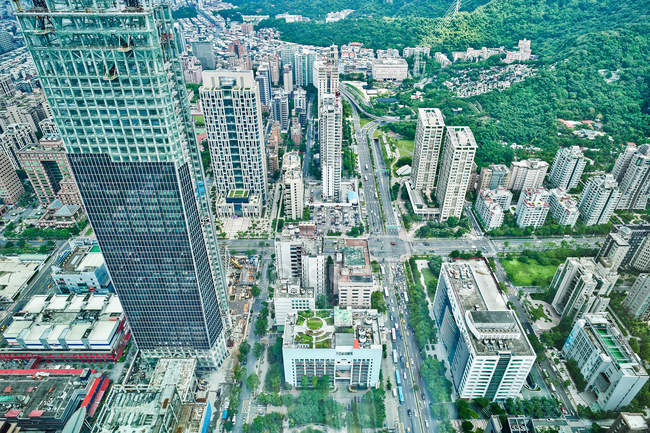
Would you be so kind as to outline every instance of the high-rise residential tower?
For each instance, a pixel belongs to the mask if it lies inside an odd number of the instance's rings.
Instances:
[[[216,367],[227,357],[225,331],[229,323],[224,283],[213,224],[206,194],[199,150],[195,139],[169,3],[155,0],[99,0],[91,2],[36,0],[32,6],[18,2],[16,13],[66,150],[85,207],[138,347],[145,356],[195,356],[203,367]]]
[[[526,189],[532,189],[541,187],[549,166],[546,162],[536,158],[530,158],[530,159],[518,161],[513,161],[510,168],[510,175],[508,183],[508,189],[515,191],[520,191]]]
[[[313,82],[317,89],[319,107],[322,103],[323,96],[327,94],[335,94],[339,92],[339,75],[337,62],[332,53],[330,53],[325,59],[316,61],[314,63],[313,78]]]
[[[451,217],[461,217],[467,191],[472,171],[472,167],[477,147],[472,131],[469,127],[454,127],[446,127],[445,140],[441,155],[440,172],[436,195],[440,208],[440,220],[445,221]]]
[[[434,190],[439,156],[444,134],[445,125],[441,111],[437,108],[419,108],[418,113],[418,119],[414,144],[414,150],[412,170],[410,179],[412,187],[417,190],[422,190],[429,191]]]
[[[648,196],[650,192],[650,145],[646,144],[635,149],[635,152],[630,155],[627,151],[619,157],[619,159],[626,158],[629,154],[629,161],[625,165],[625,169],[620,172],[617,179],[621,193],[621,197],[617,206],[618,209],[645,209],[648,201]],[[619,160],[617,159],[617,165]]]
[[[556,154],[550,173],[550,182],[553,187],[562,189],[568,191],[574,188],[578,185],[586,164],[586,160],[579,146],[571,146],[573,147],[560,149]]]
[[[200,90],[201,98],[217,193],[225,197],[233,190],[246,190],[250,194],[258,194],[264,203],[267,197],[266,154],[264,141],[259,91],[251,71],[203,71],[203,85]]]
[[[325,94],[320,108],[319,121],[320,159],[323,189],[322,194],[323,200],[337,202],[341,200],[341,179],[342,159],[341,155],[342,137],[342,108],[340,99],[336,95],[330,94]]]
[[[629,291],[627,296],[622,304],[634,318],[646,321],[650,319],[650,274],[642,273],[637,278]]]
[[[580,217],[585,225],[591,225],[604,224],[608,223],[611,216],[615,211],[620,198],[621,194],[616,181],[611,174],[592,177],[588,180],[579,201],[578,207],[580,211]]]

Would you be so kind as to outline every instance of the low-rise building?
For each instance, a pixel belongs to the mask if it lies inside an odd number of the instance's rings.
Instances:
[[[576,200],[572,199],[563,189],[555,188],[549,191],[549,196],[548,200],[550,208],[550,213],[553,219],[560,225],[568,225],[573,227],[577,221],[580,213],[578,209]]]
[[[41,263],[36,263],[28,261],[24,261],[19,257],[11,256],[0,257],[0,302],[12,302],[21,292],[27,285],[28,281],[37,273]]]
[[[522,228],[529,227],[541,227],[544,223],[550,208],[548,201],[549,197],[548,191],[542,188],[526,189],[522,190],[515,212],[516,216],[517,225]]]
[[[585,314],[577,320],[563,347],[562,352],[567,358],[576,361],[582,375],[586,382],[585,390],[591,393],[602,410],[617,410],[631,403],[634,398],[648,380],[648,376],[638,355],[632,350],[616,324],[607,312],[595,314]]]
[[[408,64],[406,60],[401,58],[385,58],[381,59],[376,59],[372,61],[372,78],[378,81],[402,81],[408,77]]]
[[[293,280],[279,282],[277,288],[274,293],[273,301],[275,314],[275,322],[276,326],[284,325],[287,317],[300,311],[313,310],[316,308],[315,301],[315,291],[310,288],[302,289],[299,280]]]
[[[609,429],[607,433],[647,433],[649,425],[643,413],[639,413],[621,412]]]
[[[318,310],[314,312],[302,312],[288,316],[285,325],[282,348],[285,380],[293,386],[311,385],[312,377],[328,377],[330,385],[355,386],[369,387],[377,385],[381,368],[382,350],[382,335],[377,310],[357,310],[336,308],[332,310]]]
[[[116,295],[87,295],[37,295],[31,298],[22,310],[13,315],[11,324],[4,330],[3,335],[6,345],[0,349],[0,359],[34,359],[55,361],[60,360],[91,361],[114,361],[119,359],[130,336],[122,307]]]
[[[367,240],[363,239],[342,239],[339,245],[339,249],[336,255],[334,267],[334,292],[338,299],[338,304],[340,307],[363,308],[371,308],[371,294],[377,289],[375,285],[371,266]]]
[[[518,396],[535,361],[536,355],[515,312],[508,308],[505,297],[500,292],[496,278],[485,260],[459,260],[452,263],[443,263],[433,304],[434,317],[439,329],[439,337],[445,348],[454,387],[458,392],[460,398],[487,398],[491,400],[514,398]]]
[[[60,199],[56,199],[47,206],[43,215],[39,220],[37,224],[41,227],[48,228],[70,228],[78,225],[85,215],[82,207],[77,204],[64,204]]]
[[[60,253],[52,267],[52,279],[61,293],[73,293],[80,294],[90,292],[104,294],[114,291],[112,283],[106,267],[104,259],[97,241],[89,238],[78,238],[70,242],[70,248]]]

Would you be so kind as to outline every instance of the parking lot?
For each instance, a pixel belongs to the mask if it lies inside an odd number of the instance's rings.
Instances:
[[[317,203],[310,205],[311,219],[324,234],[332,232],[339,232],[344,234],[354,227],[359,225],[361,221],[357,206],[347,204],[343,205],[321,204]]]

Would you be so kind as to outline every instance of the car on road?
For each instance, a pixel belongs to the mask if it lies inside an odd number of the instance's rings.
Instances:
[[[411,409],[407,409],[407,414],[408,416],[412,416],[412,412]]]

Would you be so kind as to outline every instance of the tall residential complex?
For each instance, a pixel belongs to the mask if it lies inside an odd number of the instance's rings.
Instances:
[[[283,90],[273,91],[273,95],[270,104],[271,114],[274,120],[280,124],[281,131],[287,133],[289,126],[290,115],[289,110],[289,98],[287,92],[286,94]]]
[[[301,167],[300,157],[297,151],[285,153],[283,157],[284,208],[284,214],[288,219],[297,220],[302,218],[304,207],[304,190],[303,173]]]
[[[591,177],[587,182],[583,192],[580,197],[578,207],[580,211],[580,216],[585,225],[591,225],[604,224],[608,223],[611,216],[615,211],[620,198],[621,194],[616,181],[611,174]]]
[[[313,69],[313,82],[317,89],[318,102],[321,106],[324,95],[329,94],[337,94],[339,91],[339,78],[338,65],[336,59],[330,55],[326,59],[314,61]]]
[[[635,319],[639,319],[645,321],[650,320],[650,274],[642,273],[637,278],[629,291],[627,296],[622,304]]]
[[[25,147],[36,143],[37,139],[34,133],[27,124],[21,124],[12,124],[8,126],[0,136],[0,151],[6,154],[15,170],[22,168],[17,153]]]
[[[544,223],[550,209],[549,200],[549,192],[543,188],[536,188],[532,189],[522,189],[515,212],[517,223],[519,227],[541,227]]]
[[[515,312],[508,308],[505,299],[498,289],[497,281],[485,260],[461,260],[453,263],[443,263],[434,300],[433,310],[435,319],[439,329],[439,336],[446,350],[453,383],[458,392],[460,398],[487,398],[491,400],[513,398],[517,397],[536,358],[534,351]]]
[[[333,94],[324,94],[319,113],[319,129],[321,176],[323,185],[322,196],[323,200],[337,202],[341,201],[341,180],[342,158],[341,154],[342,146],[342,109],[341,102],[338,96]]]
[[[203,71],[203,85],[200,90],[201,100],[205,121],[207,137],[215,180],[214,184],[219,195],[228,198],[232,191],[244,190],[249,195],[258,194],[265,203],[267,199],[267,178],[266,155],[259,91],[251,71]]]
[[[487,231],[500,227],[503,222],[505,212],[508,212],[511,204],[512,196],[511,192],[503,188],[496,189],[485,189],[479,191],[475,204],[475,208],[481,219],[484,226]]]
[[[602,410],[617,410],[631,403],[648,379],[648,375],[643,366],[643,362],[631,348],[616,324],[607,312],[596,314],[586,314],[576,321],[564,345],[562,351],[566,358],[576,361],[586,382],[585,390],[591,395]]]
[[[590,257],[569,257],[557,270],[551,283],[551,290],[556,293],[551,305],[560,316],[565,317],[577,318],[582,313],[603,312],[610,300],[606,296],[612,291],[617,279],[617,274],[612,272]]]
[[[315,231],[315,226],[301,223],[297,228],[285,228],[275,243],[276,268],[279,280],[299,280],[303,289],[314,289],[316,296],[325,294],[325,256],[322,250],[322,239],[310,235]]]
[[[550,173],[549,179],[552,186],[556,188],[560,188],[568,191],[574,188],[578,185],[586,164],[586,160],[579,146],[573,146],[569,148],[563,148],[557,151]]]
[[[467,191],[473,167],[474,157],[477,149],[477,145],[470,127],[455,127],[447,127],[441,157],[439,180],[436,191],[436,195],[440,208],[440,220],[445,221],[451,217],[461,217]]]
[[[205,367],[217,367],[227,356],[224,325],[228,325],[228,312],[215,231],[205,190],[200,154],[195,138],[169,4],[164,2],[129,0],[98,0],[91,4],[64,0],[55,2],[38,0],[34,7],[18,3],[16,13],[62,139],[87,212],[138,347],[145,356],[194,356]]]
[[[565,190],[558,188],[553,188],[549,193],[548,201],[550,208],[549,212],[558,225],[565,225],[574,226],[578,218],[580,213],[578,209],[576,200],[575,200],[567,194]]]
[[[645,209],[648,201],[648,196],[650,193],[650,145],[647,144],[637,147],[634,152],[628,152],[629,146],[623,154],[619,156],[615,168],[615,172],[618,167],[620,171],[616,177],[621,193],[621,197],[617,206],[618,209]]]
[[[526,160],[516,161],[512,162],[510,169],[510,176],[508,184],[508,189],[515,191],[520,191],[524,189],[528,189],[541,187],[549,166],[546,162],[536,158],[532,158]]]
[[[0,199],[6,204],[16,204],[24,192],[23,186],[9,158],[6,154],[0,152]]]
[[[434,190],[439,157],[443,139],[445,126],[443,117],[441,111],[437,108],[419,108],[418,113],[418,119],[414,143],[414,151],[411,178],[411,184],[414,189],[429,191]]]
[[[610,232],[603,243],[596,256],[595,261],[600,263],[611,271],[616,272],[623,263],[628,251],[629,251],[630,245],[628,241],[620,233],[614,232]]]
[[[490,166],[481,168],[477,190],[490,189],[496,189],[500,187],[505,187],[507,188],[510,176],[510,171],[508,167],[502,164],[490,164]]]

